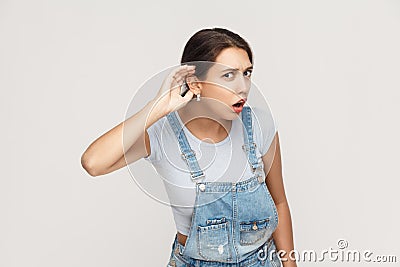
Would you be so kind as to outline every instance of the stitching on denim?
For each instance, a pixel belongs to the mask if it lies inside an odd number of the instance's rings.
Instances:
[[[274,201],[273,200],[273,199],[267,187],[266,183],[263,183],[263,187],[265,190],[267,194],[267,199],[268,197],[271,206],[272,206],[274,214],[274,216],[276,223],[276,228],[279,222],[278,214],[277,212],[277,208]]]
[[[200,237],[202,230],[202,228],[206,232],[212,230],[210,231],[214,231],[214,229],[208,229],[209,226],[204,226],[207,228],[203,228],[201,227],[203,226],[198,226],[197,228],[197,232],[196,237],[197,235],[197,241],[198,251],[200,255],[204,258],[208,260],[216,260],[212,258],[211,258],[204,254],[204,253],[201,246],[200,247],[201,242],[200,241]],[[227,262],[230,261],[231,257],[231,251],[229,247],[230,242],[229,235],[229,230],[228,232],[229,226],[229,221],[225,221],[227,222],[221,224],[224,226],[217,228],[219,229],[215,231],[221,231],[221,229],[225,229],[224,232],[225,230],[224,238],[226,235],[227,241],[227,256],[223,259]]]
[[[244,235],[250,232],[241,231],[240,236],[240,241],[241,245],[251,245],[256,243],[260,240],[264,238],[267,231],[268,228],[269,230],[269,226],[266,227],[261,229],[262,230],[257,231],[257,235],[259,233],[261,233],[261,236],[255,240],[253,241],[245,241],[244,239]]]
[[[258,224],[262,224],[265,223],[265,226],[261,228],[259,227],[256,229],[260,229],[267,228],[268,226],[270,221],[270,217],[266,217],[268,218],[254,220],[248,221],[241,221],[240,224],[240,229],[245,232],[252,231],[256,231],[254,230],[247,230],[247,229],[242,226],[244,225],[253,225],[255,221],[257,225]]]

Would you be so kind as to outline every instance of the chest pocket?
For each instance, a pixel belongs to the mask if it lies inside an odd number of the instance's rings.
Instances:
[[[223,218],[209,219],[207,220],[206,225],[198,225],[197,228],[198,247],[198,251],[201,256],[207,260],[224,262],[230,260],[232,253],[230,247],[231,238],[229,232],[229,221],[227,221],[225,217],[221,217]]]
[[[261,243],[263,241],[269,227],[271,217],[269,217],[259,220],[255,220],[243,222],[240,222],[239,228],[240,232],[240,244],[243,245],[253,245],[257,243],[257,242]]]

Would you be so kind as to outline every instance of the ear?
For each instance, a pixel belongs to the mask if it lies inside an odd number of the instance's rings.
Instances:
[[[193,75],[186,77],[186,81],[189,87],[189,91],[190,89],[194,95],[200,94],[202,89],[202,85],[201,83],[197,77]]]

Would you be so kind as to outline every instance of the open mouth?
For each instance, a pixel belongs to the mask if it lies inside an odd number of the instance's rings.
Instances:
[[[235,112],[241,112],[244,105],[246,101],[246,99],[240,99],[239,101],[232,105],[233,108]]]

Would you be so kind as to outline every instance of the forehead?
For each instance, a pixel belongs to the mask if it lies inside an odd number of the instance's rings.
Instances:
[[[243,49],[235,47],[230,47],[222,50],[215,60],[217,63],[224,64],[219,66],[221,67],[225,67],[227,66],[232,68],[236,68],[243,71],[244,70],[251,65],[247,52]]]

